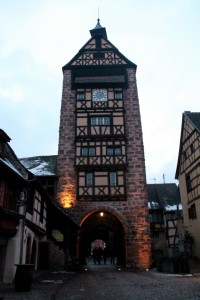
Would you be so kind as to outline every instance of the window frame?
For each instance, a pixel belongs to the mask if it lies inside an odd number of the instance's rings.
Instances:
[[[122,91],[114,91],[114,99],[116,100],[120,100],[118,101],[123,100],[123,95]]]
[[[94,147],[82,147],[81,150],[81,156],[82,156],[86,157],[91,156],[89,157],[94,156],[96,155],[96,148]],[[85,154],[83,153],[85,150]]]
[[[197,219],[197,214],[196,207],[195,203],[193,203],[188,210],[188,213],[189,219]]]
[[[85,99],[85,92],[83,91],[77,91],[76,96],[76,100],[79,101],[84,101]],[[84,97],[81,97],[82,96]]]
[[[94,176],[92,172],[89,172],[85,173],[85,186],[88,187],[92,187],[94,182]]]
[[[93,126],[110,126],[111,124],[111,117],[109,116],[91,116],[90,121],[90,125]]]
[[[122,151],[121,147],[115,147],[117,146],[111,147],[113,146],[108,146],[106,149],[106,155],[109,156],[121,156],[122,155]],[[112,153],[110,154],[107,152],[110,150],[112,150]],[[117,150],[120,150],[120,153],[116,153]]]
[[[109,172],[109,184],[112,188],[113,187],[117,186],[117,172],[116,171],[113,171]]]
[[[192,191],[192,183],[191,178],[189,173],[188,176],[187,174],[185,178],[186,182],[186,186],[187,192],[188,193]]]

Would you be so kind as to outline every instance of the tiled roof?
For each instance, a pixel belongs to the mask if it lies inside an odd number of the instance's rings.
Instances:
[[[20,161],[27,169],[35,175],[38,176],[56,176],[57,172],[57,155],[52,155],[50,156],[37,156],[33,157],[21,158]]]
[[[199,132],[200,130],[200,113],[198,112],[186,112],[184,113],[186,117],[190,119],[190,120],[197,129]]]
[[[147,184],[148,196],[148,205],[149,209],[163,209],[166,211],[172,210],[176,210],[178,205],[179,209],[182,209],[180,197],[179,190],[176,184],[174,183],[170,183],[166,184]]]

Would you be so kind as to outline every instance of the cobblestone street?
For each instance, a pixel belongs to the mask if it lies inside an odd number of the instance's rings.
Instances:
[[[26,300],[63,300],[67,299],[72,300],[77,300],[81,299],[88,300],[98,299],[101,300],[106,299],[113,300],[120,299],[127,300],[132,299],[136,300],[153,299],[179,300],[189,299],[191,300],[200,299],[200,278],[197,274],[191,275],[176,275],[159,273],[155,271],[137,272],[118,269],[116,266],[110,265],[97,265],[89,264],[86,270],[75,273],[57,272],[49,274],[44,274],[39,277],[34,279],[31,292],[15,292],[14,284],[0,284],[0,299],[9,300],[7,299]]]

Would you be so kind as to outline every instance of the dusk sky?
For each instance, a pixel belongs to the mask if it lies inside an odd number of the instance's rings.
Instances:
[[[99,9],[100,24],[107,29],[108,40],[118,48],[120,52],[137,65],[137,81],[144,141],[147,183],[163,183],[163,173],[166,183],[176,182],[174,178],[176,169],[179,147],[182,117],[183,111],[199,112],[200,94],[200,0],[170,0],[166,1],[154,0],[83,0],[0,0],[0,126],[12,139],[10,144],[16,154],[19,158],[32,156],[57,154],[59,123],[63,78],[62,67],[71,60],[74,56],[90,38],[90,30],[96,26]]]

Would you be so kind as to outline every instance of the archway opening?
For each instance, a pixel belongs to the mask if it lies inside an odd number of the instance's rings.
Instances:
[[[92,258],[94,247],[100,248],[106,251],[107,263],[113,263],[121,265],[124,265],[126,260],[125,257],[125,233],[122,224],[116,216],[109,212],[101,210],[91,214],[84,220],[81,226],[80,238],[79,249],[79,255],[81,264],[87,264],[88,259]],[[103,252],[102,254],[102,263],[103,261]]]

